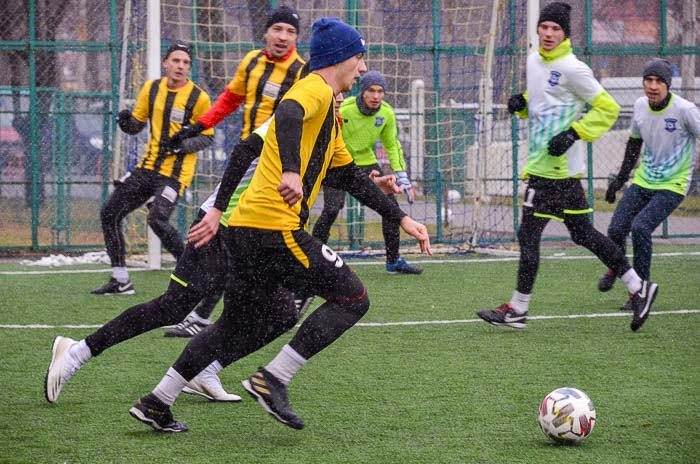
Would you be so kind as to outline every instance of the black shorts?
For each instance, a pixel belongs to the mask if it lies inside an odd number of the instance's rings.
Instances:
[[[280,287],[287,288],[297,294],[311,294],[320,296],[328,301],[349,301],[364,298],[366,293],[363,283],[336,252],[303,230],[291,231],[277,231],[240,227],[229,227],[223,232],[227,248],[231,250],[231,279],[227,282],[226,293],[242,289],[246,292],[265,292],[270,296]],[[245,295],[247,300],[251,295]]]
[[[536,217],[553,219],[563,222],[566,214],[575,215],[584,214],[594,211],[589,206],[587,198],[581,184],[580,180],[572,178],[562,179],[549,179],[530,175],[524,196],[523,207],[523,214],[531,213]]]
[[[221,293],[224,288],[229,266],[229,255],[221,232],[226,229],[221,224],[216,234],[204,247],[196,248],[188,242],[183,253],[178,260],[176,267],[171,275],[171,279],[188,288],[198,293],[203,297],[215,293]],[[203,216],[201,211],[199,217],[192,223],[192,227],[199,222]]]

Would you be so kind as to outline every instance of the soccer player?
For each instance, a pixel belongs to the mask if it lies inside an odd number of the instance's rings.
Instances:
[[[237,160],[225,174],[225,185],[236,187],[222,192],[221,201],[227,202],[220,219],[221,229],[217,228],[214,238],[199,249],[188,243],[181,258],[177,263],[166,292],[153,300],[130,308],[83,340],[77,341],[60,336],[55,339],[52,350],[52,359],[45,378],[45,398],[52,403],[56,402],[64,386],[84,363],[115,345],[149,331],[178,321],[209,294],[222,294],[228,267],[228,253],[223,242],[221,230],[227,226],[227,222],[242,193],[248,186],[255,170],[269,121],[258,128],[244,141],[237,145],[230,157]],[[215,361],[193,379],[183,391],[202,396],[212,401],[231,402],[240,401],[240,396],[225,392],[217,374],[228,364],[223,357],[224,362]],[[295,312],[286,313],[283,328],[290,329],[305,312],[311,302],[301,299],[294,299]],[[220,188],[220,183],[212,194],[201,206],[198,217],[193,223],[194,228],[214,205]],[[384,191],[396,191],[393,176],[371,176],[372,180]],[[342,93],[338,99],[342,102]],[[279,292],[288,292],[284,288]]]
[[[615,195],[627,182],[644,146],[644,151],[640,167],[636,169],[632,184],[624,193],[616,208],[607,234],[621,250],[625,251],[625,240],[630,231],[632,235],[634,270],[644,279],[649,280],[652,255],[652,233],[681,203],[688,191],[693,170],[696,141],[700,136],[700,112],[696,105],[671,92],[672,70],[670,63],[662,59],[652,59],[646,65],[643,72],[643,87],[645,95],[635,102],[631,127],[623,161],[619,171],[608,187],[605,198],[610,204],[615,202]],[[601,292],[609,291],[615,283],[616,274],[610,268],[600,279],[598,287]],[[632,310],[630,298],[621,308],[625,310]]]
[[[547,4],[541,11],[537,28],[540,44],[538,52],[532,53],[527,60],[527,93],[512,96],[507,103],[509,111],[528,118],[528,159],[523,173],[528,183],[524,196],[522,220],[518,233],[520,257],[516,288],[510,301],[495,310],[482,310],[477,312],[478,316],[491,324],[508,326],[521,329],[525,327],[529,304],[539,264],[539,249],[542,232],[550,219],[563,222],[575,243],[588,249],[619,276],[634,298],[634,314],[630,329],[637,331],[647,318],[658,289],[657,284],[641,279],[635,270],[631,268],[622,250],[607,237],[593,228],[586,215],[591,212],[580,179],[585,170],[583,145],[579,139],[591,142],[610,129],[618,116],[619,106],[594,77],[590,68],[573,55],[570,40],[570,6],[562,1]],[[578,118],[587,103],[591,108],[582,118]]]
[[[245,139],[252,131],[270,118],[284,95],[295,82],[302,77],[304,61],[297,52],[296,45],[299,29],[299,16],[293,8],[286,6],[281,6],[269,13],[265,27],[264,42],[266,48],[250,51],[240,63],[234,77],[209,110],[199,117],[196,123],[186,127],[175,135],[175,143],[211,129],[243,104],[243,122],[241,139]],[[173,328],[166,332],[165,336],[191,337],[211,323],[209,318],[222,294],[213,293],[206,296],[191,314]]]
[[[384,99],[386,84],[385,78],[378,71],[370,71],[361,76],[359,97],[350,97],[344,101],[340,109],[343,139],[356,165],[368,173],[375,171],[381,172],[373,147],[377,140],[381,139],[392,168],[397,177],[397,184],[408,196],[409,203],[413,203],[414,195],[410,180],[406,171],[406,164],[401,146],[397,138],[396,116],[393,109]],[[422,269],[411,265],[399,256],[400,234],[400,224],[385,216],[382,220],[382,228],[386,252],[386,269],[388,273],[420,274]],[[324,185],[324,208],[313,229],[313,236],[322,242],[327,243],[332,225],[344,204],[345,192]],[[394,195],[389,195],[390,200],[398,205]]]
[[[172,274],[167,290],[160,296],[148,302],[131,307],[79,342],[62,336],[55,338],[52,350],[52,359],[45,378],[45,398],[51,403],[56,402],[64,386],[84,363],[111,347],[151,330],[178,322],[209,294],[222,294],[228,267],[228,255],[223,242],[222,233],[217,233],[210,242],[198,249],[188,243]],[[249,184],[260,154],[268,124],[263,124],[244,141],[238,144],[230,155],[230,159],[240,159],[244,166],[251,165],[247,171],[230,169],[226,171],[234,179],[228,183],[236,189],[227,194],[228,205],[223,207],[224,211],[221,221],[225,228],[229,216],[237,204],[241,193]],[[241,397],[225,392],[217,375],[224,366],[218,359],[191,381],[185,391],[205,397],[213,401],[240,401]],[[192,225],[196,225],[213,206],[219,190],[218,185],[215,191],[202,205],[198,217]],[[298,319],[297,315],[288,315],[286,321],[290,329]]]
[[[209,129],[174,148],[169,146],[170,136],[179,130],[183,125],[192,124],[210,107],[210,99],[207,93],[187,78],[193,59],[189,47],[181,43],[173,43],[167,50],[162,63],[166,75],[162,78],[149,81],[142,87],[133,111],[121,110],[118,116],[118,125],[126,134],[138,134],[150,121],[150,137],[145,154],[136,167],[115,183],[115,189],[102,209],[100,214],[105,243],[112,267],[112,276],[104,286],[92,290],[92,294],[104,295],[133,294],[135,289],[129,278],[125,262],[126,254],[124,237],[121,228],[121,221],[129,213],[145,203],[153,196],[153,201],[148,204],[149,209],[147,223],[160,239],[167,250],[179,259],[184,250],[184,242],[175,228],[169,224],[169,218],[185,188],[189,186],[195,172],[196,152],[209,146],[213,140],[213,129]]]
[[[285,302],[272,299],[280,287],[303,290],[327,300],[307,317],[291,341],[273,361],[244,382],[244,386],[270,414],[285,424],[298,429],[303,427],[303,422],[289,406],[286,388],[295,372],[310,358],[337,339],[363,316],[370,306],[367,292],[359,278],[335,252],[305,231],[309,212],[323,182],[344,189],[381,214],[396,218],[407,233],[418,239],[422,250],[431,254],[426,227],[409,218],[358,169],[344,145],[333,109],[334,94],[350,89],[355,79],[366,69],[363,58],[365,51],[364,41],[357,31],[336,18],[321,18],[313,24],[310,46],[310,74],[293,86],[280,103],[268,132],[258,166],[249,187],[243,194],[224,231],[226,244],[232,255],[231,273],[225,290],[223,314],[212,327],[194,337],[154,390],[137,401],[130,410],[133,417],[159,430],[183,432],[188,427],[172,418],[171,406],[186,384],[223,352],[234,361],[248,355],[283,333],[276,309]],[[191,229],[188,239],[197,246],[205,242],[212,232],[205,227],[210,218],[204,217],[202,226]],[[215,218],[221,212],[214,207],[207,215]]]

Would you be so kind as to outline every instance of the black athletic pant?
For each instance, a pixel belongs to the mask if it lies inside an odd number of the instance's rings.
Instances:
[[[668,190],[652,190],[634,184],[626,190],[614,213],[608,229],[608,235],[624,253],[626,237],[631,231],[634,257],[634,268],[642,279],[649,280],[652,255],[652,233],[679,205],[685,196]]]
[[[315,224],[312,233],[313,237],[324,243],[327,243],[330,235],[331,228],[338,216],[340,211],[344,207],[346,192],[329,186],[323,185],[323,198],[324,202],[321,214]]]
[[[343,191],[324,186],[324,206],[321,214],[313,229],[313,236],[322,242],[327,243],[330,233],[330,229],[344,205],[345,192]],[[387,263],[394,263],[399,258],[400,236],[400,223],[390,219],[382,218],[382,232],[385,243],[386,259]],[[383,172],[378,164],[366,166],[359,166],[367,176],[373,171]],[[388,194],[389,199],[398,206],[398,202],[393,194]]]
[[[609,269],[613,269],[619,277],[631,268],[623,251],[611,240],[593,227],[585,214],[566,214],[564,222],[574,243],[583,246],[595,254]],[[543,231],[550,219],[536,216],[531,208],[524,208],[521,225],[518,234],[520,249],[520,257],[517,281],[517,291],[524,294],[531,294],[539,267],[540,251],[540,242]]]
[[[103,351],[110,347],[149,331],[163,326],[176,324],[183,320],[201,299],[201,295],[188,289],[175,281],[171,280],[165,293],[150,301],[131,307],[87,337],[86,342],[93,356],[97,356]]]
[[[212,310],[222,293],[226,282],[225,275],[228,271],[228,253],[223,242],[220,230],[211,241],[198,249],[188,243],[171,276],[168,287],[162,295],[150,301],[131,307],[86,338],[86,342],[94,357],[106,349],[110,347],[156,328],[179,323],[197,306],[209,303]],[[206,212],[201,211],[192,225],[197,224]],[[202,317],[207,318],[212,313],[210,311]]]
[[[122,219],[127,215],[145,203],[151,197],[155,198],[149,206],[147,222],[161,241],[163,245],[176,259],[180,257],[184,250],[183,239],[175,228],[169,223],[169,219],[179,199],[180,183],[173,179],[166,177],[151,170],[136,168],[125,178],[116,183],[115,189],[102,209],[100,215],[105,244],[111,263],[112,267],[124,267],[126,255],[125,239],[121,227]]]
[[[303,357],[308,359],[332,343],[357,322],[369,308],[369,300],[362,282],[334,251],[304,231],[274,231],[230,226],[224,233],[227,248],[232,252],[231,273],[226,285],[223,314],[213,325],[193,338],[172,367],[189,381],[216,359],[225,365],[235,361],[261,348],[291,328],[296,320],[293,294],[285,289],[292,288],[301,293],[321,296],[327,301],[307,317],[289,345]]]

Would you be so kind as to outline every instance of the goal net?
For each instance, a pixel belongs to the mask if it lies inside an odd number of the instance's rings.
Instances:
[[[514,89],[524,89],[524,58],[526,50],[526,0],[451,0],[406,2],[397,0],[325,0],[272,2],[256,0],[162,0],[160,4],[162,46],[179,39],[192,43],[196,55],[191,77],[215,99],[233,76],[239,62],[248,51],[262,47],[266,13],[279,4],[294,6],[300,14],[299,52],[307,60],[311,26],[318,17],[338,17],[358,28],[367,42],[367,69],[380,71],[388,81],[385,100],[395,108],[399,127],[399,137],[417,196],[415,203],[409,206],[404,195],[397,197],[403,209],[428,226],[434,241],[458,248],[513,240],[515,224],[514,204],[517,200],[517,155],[519,147],[513,145],[514,133],[523,129],[506,112],[505,103]],[[214,146],[199,154],[196,177],[173,220],[184,230],[220,178],[228,154],[240,137],[240,109],[217,126]],[[379,216],[350,199],[332,229],[330,241],[337,247],[384,249]],[[125,33],[129,50],[124,65],[124,102],[134,98],[146,78],[146,0],[131,0],[131,13]],[[143,140],[123,137],[117,157],[121,171],[134,165],[143,148]],[[136,214],[128,226],[130,244],[140,248],[146,242],[145,221]],[[311,228],[324,203],[321,195],[311,212]],[[390,169],[384,151],[379,143],[376,148],[380,164]]]

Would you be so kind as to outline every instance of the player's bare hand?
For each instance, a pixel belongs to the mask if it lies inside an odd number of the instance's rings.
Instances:
[[[290,207],[295,205],[303,197],[303,191],[301,181],[299,174],[291,171],[284,171],[282,175],[281,181],[277,189],[284,200]]]
[[[188,233],[187,237],[188,241],[198,248],[207,244],[217,233],[220,221],[223,212],[215,208],[211,208],[201,220],[201,221],[192,227]]]
[[[427,229],[424,225],[414,220],[408,216],[404,216],[401,220],[400,225],[404,231],[418,240],[420,246],[421,252],[432,256],[432,250],[431,250],[429,237]]]
[[[392,173],[381,177],[379,171],[373,170],[369,176],[372,181],[381,189],[383,193],[388,194],[397,194],[401,193],[401,189],[396,183],[396,178]]]

